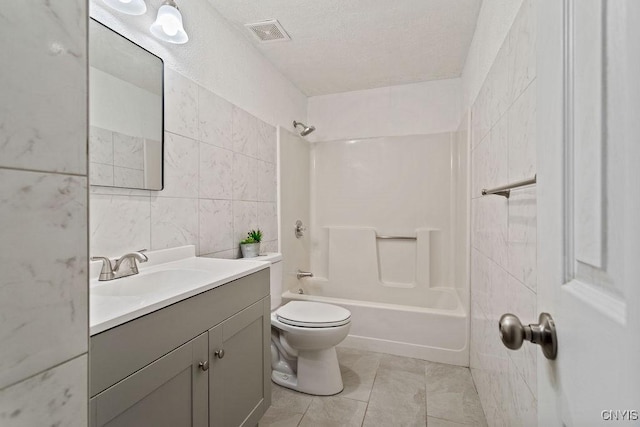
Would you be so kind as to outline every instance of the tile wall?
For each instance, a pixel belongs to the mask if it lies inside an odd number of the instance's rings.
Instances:
[[[480,196],[481,189],[501,185],[533,176],[536,172],[535,133],[536,117],[535,48],[536,44],[535,23],[536,17],[535,0],[525,0],[472,107],[471,131],[472,135],[471,167],[472,171],[471,202],[472,213],[471,286],[471,327],[470,360],[471,370],[489,425],[537,425],[537,403],[536,368],[540,350],[535,346],[526,344],[518,351],[507,350],[501,343],[497,329],[498,319],[503,313],[510,312],[519,316],[523,323],[531,323],[537,320],[536,294],[536,187],[513,191],[510,199],[497,196]]]
[[[145,144],[150,144],[156,147],[161,145],[161,141],[128,135],[94,126],[89,127],[89,159],[90,181],[92,185],[115,186],[119,187],[138,188],[144,187],[144,166]]]
[[[0,38],[1,42],[0,93],[4,99],[0,107],[0,346],[0,424],[4,427],[46,425],[87,426],[87,408],[88,292],[87,285],[87,169],[86,158],[87,124],[86,106],[87,92],[87,16],[86,1],[71,0],[64,2],[15,2],[4,4],[0,12]]]
[[[129,190],[91,185],[90,206],[90,254],[115,257],[129,251],[144,248],[153,250],[190,244],[196,245],[197,255],[234,258],[239,256],[239,243],[250,229],[259,227],[263,232],[263,251],[276,251],[278,247],[277,196],[277,143],[276,128],[260,120],[176,72],[166,68],[165,73],[165,112],[164,187],[162,191]]]

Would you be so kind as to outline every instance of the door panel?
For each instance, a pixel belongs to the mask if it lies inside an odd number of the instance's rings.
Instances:
[[[610,419],[637,420],[640,412],[640,381],[639,354],[640,318],[636,308],[640,303],[640,233],[638,209],[640,205],[640,151],[638,71],[640,2],[632,0],[540,0],[538,8],[538,207],[538,308],[554,316],[558,335],[558,355],[555,361],[542,360],[538,367],[538,425],[606,425]]]

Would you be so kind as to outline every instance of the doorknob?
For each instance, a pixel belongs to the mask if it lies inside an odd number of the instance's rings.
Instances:
[[[539,317],[539,323],[523,326],[519,318],[512,314],[508,313],[502,315],[499,321],[499,329],[501,340],[506,347],[512,350],[516,350],[520,348],[524,340],[529,341],[542,347],[542,351],[545,357],[551,360],[555,360],[557,353],[557,339],[555,325],[551,316],[547,313],[541,313]]]
[[[214,355],[220,359],[221,359],[225,356],[225,352],[224,349],[219,349],[214,352]]]

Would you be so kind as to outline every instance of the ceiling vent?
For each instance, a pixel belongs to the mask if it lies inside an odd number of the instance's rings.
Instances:
[[[244,25],[260,43],[268,43],[291,40],[289,36],[281,25],[277,20],[269,20]]]

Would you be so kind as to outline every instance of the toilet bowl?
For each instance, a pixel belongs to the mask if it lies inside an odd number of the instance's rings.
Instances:
[[[271,314],[272,336],[272,379],[275,383],[288,388],[313,395],[332,395],[343,391],[343,384],[337,357],[335,346],[345,339],[350,329],[350,312],[342,307],[322,303],[298,301],[293,301],[286,304]]]
[[[272,367],[272,381],[284,387],[314,395],[333,395],[343,391],[343,384],[337,357],[335,346],[344,340],[349,333],[351,313],[347,309],[334,305],[316,302],[292,301],[280,306],[282,302],[282,256],[278,254],[268,254],[258,258],[271,262],[271,316],[272,336],[271,345]]]

